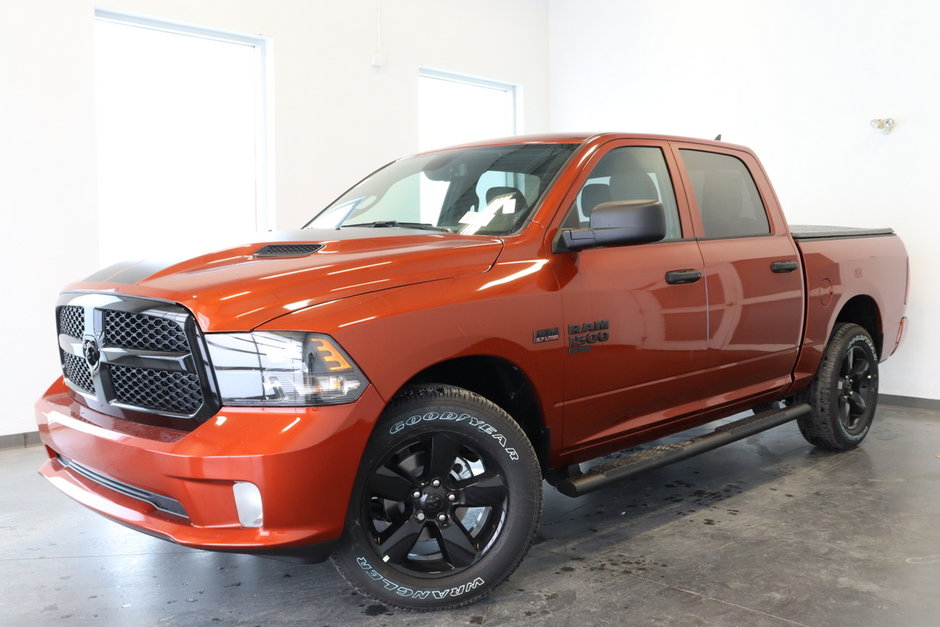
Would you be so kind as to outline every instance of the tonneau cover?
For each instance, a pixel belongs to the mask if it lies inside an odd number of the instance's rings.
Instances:
[[[889,228],[863,228],[813,225],[790,225],[790,230],[793,238],[797,240],[827,239],[884,236],[894,235],[893,229]]]

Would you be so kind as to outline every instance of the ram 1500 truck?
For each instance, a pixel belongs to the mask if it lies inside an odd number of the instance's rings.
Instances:
[[[36,404],[39,428],[48,456],[40,471],[59,490],[106,517],[184,546],[321,560],[330,555],[349,583],[384,603],[417,610],[453,607],[479,599],[508,577],[523,558],[539,524],[543,479],[571,497],[794,419],[810,445],[839,451],[857,446],[868,433],[877,403],[879,363],[897,349],[904,329],[909,267],[903,244],[891,230],[788,226],[763,167],[749,149],[724,143],[662,136],[600,134],[516,137],[437,151],[397,160],[365,178],[296,231],[264,234],[265,239],[163,267],[142,262],[114,265],[66,288],[55,310],[62,374]],[[592,460],[750,410],[754,412],[697,437],[591,465]]]

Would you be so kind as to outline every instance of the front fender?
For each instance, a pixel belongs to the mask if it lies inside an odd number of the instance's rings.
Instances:
[[[562,342],[534,342],[534,331],[561,326],[561,299],[554,276],[543,261],[499,263],[486,274],[413,285],[343,299],[289,314],[261,326],[258,330],[306,330],[327,333],[336,339],[357,364],[381,396],[387,401],[410,379],[430,366],[452,358],[483,355],[502,358],[518,366],[530,380],[542,403],[547,426],[560,425],[560,412],[556,417],[554,408],[562,398]]]

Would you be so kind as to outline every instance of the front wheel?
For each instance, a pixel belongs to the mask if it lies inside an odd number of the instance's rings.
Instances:
[[[426,610],[453,608],[478,600],[507,578],[525,556],[536,530],[541,512],[541,476],[536,457],[524,432],[503,410],[477,394],[453,386],[433,385],[410,388],[394,399],[381,417],[363,456],[350,504],[345,532],[333,559],[344,578],[364,593],[384,603],[409,609]]]
[[[867,435],[876,409],[878,397],[878,362],[876,348],[869,334],[861,327],[855,324],[840,323],[835,328],[826,347],[821,365],[807,393],[812,412],[808,415],[798,419],[799,428],[806,440],[817,447],[833,450],[846,450],[856,447]]]

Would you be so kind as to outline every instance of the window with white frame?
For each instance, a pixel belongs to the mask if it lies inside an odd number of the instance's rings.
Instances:
[[[419,74],[419,149],[423,151],[484,139],[514,135],[518,132],[516,104],[518,88],[514,85],[422,68]]]
[[[273,210],[272,165],[270,156],[268,64],[270,60],[269,39],[171,23],[99,10],[96,14],[95,30],[100,260],[106,264],[128,259],[153,258],[170,260],[198,254],[246,240],[255,231],[271,228]]]
[[[510,136],[518,133],[517,86],[510,84],[422,68],[419,74],[419,150],[424,151],[486,139]],[[479,182],[477,192],[480,198],[485,198],[488,189],[514,187],[526,195],[526,181],[517,179],[508,173],[488,172]],[[421,180],[422,206],[439,205],[447,186],[431,180]],[[429,221],[434,217],[421,215],[421,221]],[[529,185],[529,194],[538,193],[533,186]]]

